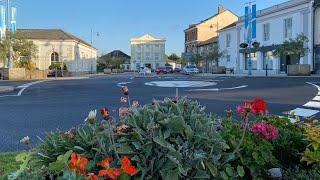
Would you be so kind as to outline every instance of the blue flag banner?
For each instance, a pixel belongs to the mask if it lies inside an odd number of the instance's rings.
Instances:
[[[245,28],[247,31],[249,24],[249,7],[247,7],[249,6],[245,7],[245,21],[244,19],[245,23]]]
[[[16,31],[16,23],[17,9],[14,7],[12,7],[11,10],[11,30],[14,34]]]
[[[256,6],[255,4],[253,5],[252,6],[252,39],[256,39],[256,21],[257,23],[256,19],[257,15]]]
[[[6,10],[4,6],[2,4],[0,7],[0,38],[3,38],[5,36],[6,28]]]

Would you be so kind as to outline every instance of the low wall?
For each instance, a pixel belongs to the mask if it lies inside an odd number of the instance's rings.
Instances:
[[[26,73],[25,79],[46,79],[48,74],[48,71],[46,70],[26,70],[26,71],[25,75]]]
[[[25,78],[26,73],[24,68],[12,68],[10,69],[6,68],[2,68],[1,70],[0,68],[1,78],[4,80],[24,80]]]
[[[310,76],[311,72],[311,68],[310,65],[304,64],[299,64],[295,65],[288,65],[288,76]]]

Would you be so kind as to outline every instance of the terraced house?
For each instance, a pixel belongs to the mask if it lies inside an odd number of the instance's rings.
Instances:
[[[47,70],[51,64],[59,62],[67,65],[67,69],[70,73],[75,75],[96,72],[97,49],[90,44],[79,38],[60,29],[18,29],[18,33],[22,35],[25,38],[32,41],[38,48],[37,58],[32,60],[36,65],[39,70]]]
[[[310,70],[315,73],[319,73],[320,67],[320,25],[319,0],[291,0],[262,10],[257,12],[257,36],[256,41],[260,43],[260,47],[250,52],[246,49],[242,49],[239,47],[241,43],[246,42],[245,36],[244,17],[240,17],[239,21],[224,28],[219,31],[219,45],[220,51],[225,51],[225,56],[220,59],[220,65],[229,68],[233,68],[239,74],[248,74],[249,53],[252,61],[252,71],[253,75],[265,74],[266,68],[270,74],[286,74],[288,69],[288,65],[302,64],[306,65],[310,65]],[[296,38],[299,34],[303,34],[308,37],[309,42],[305,45],[309,50],[305,57],[288,56],[276,57],[273,53],[276,48],[276,46],[291,38]]]

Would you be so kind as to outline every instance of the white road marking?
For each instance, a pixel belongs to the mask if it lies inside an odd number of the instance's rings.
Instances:
[[[121,87],[128,84],[133,83],[131,82],[119,82],[121,83],[117,83],[117,87]]]
[[[189,92],[200,91],[218,91],[227,90],[231,90],[240,89],[248,87],[248,85],[243,85],[241,86],[234,87],[228,88],[219,88],[205,89],[198,89],[188,90]]]
[[[320,110],[320,102],[315,101],[311,101],[302,106],[306,107],[319,108]]]
[[[175,88],[186,88],[199,87],[203,87],[214,86],[218,83],[213,82],[199,81],[153,81],[145,83],[145,85],[150,86],[164,87]]]
[[[16,87],[17,89],[21,89],[20,90],[16,95],[6,95],[0,96],[0,98],[5,97],[17,97],[21,96],[24,91],[29,87],[33,85],[48,81],[51,81],[49,80],[43,80],[41,81],[37,81],[21,85],[21,86]]]
[[[317,96],[312,100],[316,101],[320,101],[320,96],[319,95]]]
[[[292,113],[297,116],[304,117],[309,117],[313,116],[318,113],[320,112],[320,111],[316,110],[307,109],[303,108],[297,108],[293,110],[289,113]]]

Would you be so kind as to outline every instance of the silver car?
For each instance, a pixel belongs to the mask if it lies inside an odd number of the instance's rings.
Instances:
[[[191,65],[187,65],[189,66],[185,66],[183,69],[183,73],[186,74],[186,75],[199,73],[199,69],[195,66]]]

